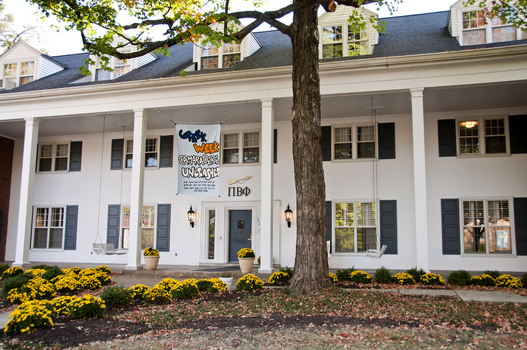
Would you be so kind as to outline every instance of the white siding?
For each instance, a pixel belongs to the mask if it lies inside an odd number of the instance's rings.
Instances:
[[[44,57],[41,57],[40,62],[40,70],[39,79],[54,74],[63,70],[64,68],[52,61]]]
[[[139,68],[157,59],[157,58],[154,54],[150,53],[146,54],[148,55],[144,55],[136,59],[137,63],[136,62],[136,67],[132,67],[135,68]],[[133,66],[133,63],[132,64]]]
[[[258,51],[261,47],[260,43],[258,41],[252,32],[247,37],[246,42],[247,40],[248,50],[248,56],[251,56],[254,52]]]

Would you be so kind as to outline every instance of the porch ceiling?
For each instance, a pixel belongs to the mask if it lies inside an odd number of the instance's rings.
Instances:
[[[426,88],[424,94],[425,113],[432,113],[507,108],[527,107],[525,96],[527,89],[527,82],[442,88]],[[193,124],[198,120],[201,124],[212,123],[225,123],[229,125],[261,123],[261,103],[258,101],[244,102],[215,105],[205,105],[172,108],[159,110],[149,110],[147,129],[152,130],[174,127],[172,122]],[[398,91],[382,93],[329,96],[322,97],[322,117],[329,119],[369,116],[372,96],[374,107],[377,107],[377,116],[398,115],[411,115],[411,104],[409,91]],[[100,133],[103,129],[103,115],[77,115],[66,118],[47,118],[40,123],[39,137]],[[123,124],[127,124],[126,131],[133,130],[133,112],[129,112],[106,114],[105,132],[123,132]],[[12,138],[22,138],[24,134],[24,121],[16,121],[0,122],[0,135]],[[291,116],[292,98],[275,99],[275,122],[289,121]]]

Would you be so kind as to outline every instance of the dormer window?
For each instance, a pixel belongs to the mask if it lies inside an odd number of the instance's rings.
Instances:
[[[106,80],[115,79],[122,75],[123,75],[131,71],[131,65],[129,61],[115,58],[116,57],[111,57],[109,63],[109,67],[113,69],[113,72],[107,71],[101,68],[101,61],[99,58],[97,61],[97,66],[95,70],[95,81],[102,81]],[[128,53],[128,51],[122,53]]]
[[[463,13],[463,41],[465,45],[471,45],[485,43],[486,41],[486,23],[485,18],[484,11],[468,11]]]
[[[34,80],[35,66],[34,61],[28,61],[24,62],[8,63],[4,64],[3,75],[4,86],[10,86],[15,87],[23,85],[31,82]]]
[[[129,62],[127,60],[117,59],[115,61],[115,65],[114,70],[115,78],[119,78],[118,77],[127,73],[131,70],[131,66]]]
[[[206,46],[202,48],[201,61],[201,69],[205,70],[208,69],[226,68],[233,67],[237,63],[241,61],[241,49],[240,44],[234,42],[230,44],[224,43],[220,48],[211,46]]]
[[[333,26],[329,27],[323,27],[323,35],[322,39],[323,47],[323,58],[343,57],[364,55],[368,54],[368,38],[367,31],[361,31],[354,33],[351,26]]]

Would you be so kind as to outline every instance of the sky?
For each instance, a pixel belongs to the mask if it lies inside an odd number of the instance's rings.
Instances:
[[[50,56],[78,53],[82,52],[82,44],[80,36],[77,32],[68,32],[64,30],[58,32],[54,29],[50,27],[51,23],[57,25],[57,22],[49,19],[42,21],[35,13],[37,12],[36,7],[29,4],[22,0],[2,0],[6,7],[5,13],[9,13],[14,16],[16,25],[31,25],[39,27],[38,31],[42,39],[40,42],[32,41],[28,43],[37,49],[45,49]],[[399,9],[393,16],[401,16],[442,11],[447,11],[456,0],[403,0],[403,4],[399,4]],[[277,9],[284,4],[284,0],[268,0],[268,5],[265,7],[270,10]],[[379,18],[388,17],[389,13],[383,8],[379,13]],[[375,9],[375,5],[367,5],[371,9]],[[258,30],[264,30],[269,28],[262,27]],[[291,21],[292,17],[283,21]]]

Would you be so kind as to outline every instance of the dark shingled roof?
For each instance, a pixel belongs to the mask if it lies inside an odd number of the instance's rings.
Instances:
[[[468,46],[460,46],[457,40],[451,36],[447,28],[448,11],[433,13],[386,18],[382,19],[386,25],[385,33],[381,35],[372,55],[326,59],[321,61],[337,61],[363,59],[375,57],[389,57],[466,50],[490,47],[512,46],[516,45],[527,44],[527,40]],[[114,80],[76,84],[71,83],[82,78],[79,69],[87,55],[87,53],[49,57],[66,68],[62,71],[11,90],[6,90],[1,93],[28,91],[97,84],[109,84],[117,82],[153,79],[176,76],[183,70],[192,65],[193,61],[193,44],[173,46],[169,48],[170,56],[159,55],[158,59],[126,74]],[[188,72],[189,75],[200,74],[208,74],[219,71],[244,70],[288,66],[292,65],[292,52],[290,38],[278,31],[257,32],[254,34],[263,47],[232,68]]]

